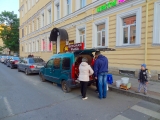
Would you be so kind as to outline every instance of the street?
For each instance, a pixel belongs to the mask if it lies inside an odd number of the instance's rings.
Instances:
[[[49,82],[41,82],[39,77],[37,74],[31,75],[26,75],[22,72],[18,72],[17,69],[11,69],[0,63],[0,120],[113,120],[149,120],[160,119],[160,105],[155,104],[148,102],[142,100],[137,98],[127,96],[110,91],[108,93],[108,98],[100,100],[98,98],[98,94],[94,92],[95,88],[93,87],[89,87],[87,92],[88,100],[83,101],[81,98],[79,88],[73,90],[69,93],[64,93],[61,88],[56,85]]]

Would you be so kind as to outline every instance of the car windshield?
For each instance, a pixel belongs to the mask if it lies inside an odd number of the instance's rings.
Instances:
[[[43,59],[39,58],[31,58],[33,59],[29,59],[29,63],[37,63],[44,62]]]
[[[14,57],[13,60],[20,60],[19,57]]]

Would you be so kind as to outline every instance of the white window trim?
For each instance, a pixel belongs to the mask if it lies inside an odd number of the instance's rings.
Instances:
[[[159,22],[160,21],[160,16],[158,16],[159,13],[158,13],[158,9],[160,11],[160,8],[159,7],[160,7],[160,1],[157,2],[155,2],[155,4],[154,4],[153,44],[160,44],[160,30],[158,31],[158,29],[157,28],[160,27],[160,22]],[[160,28],[159,29],[160,29]]]
[[[32,24],[32,32],[36,31],[35,30],[35,21],[33,19]]]
[[[72,1],[74,0],[70,0],[70,13],[68,14],[67,11],[68,11],[67,8],[67,0],[64,0],[64,16],[65,16],[71,14],[72,13],[72,9],[73,5],[72,7]]]
[[[43,11],[41,14],[41,27],[42,29],[45,25],[45,15]],[[44,23],[43,24],[43,19],[44,19]],[[44,18],[42,16],[44,15]]]
[[[39,24],[40,18],[38,16],[36,24],[36,30],[40,29],[39,28]]]
[[[80,25],[82,26],[77,26],[76,29],[76,43],[80,43],[80,36],[79,32],[81,29],[85,29],[85,45],[84,45],[86,49],[86,41],[87,43],[86,37],[87,33],[86,35],[86,25]]]
[[[61,0],[55,0],[54,5],[54,21],[61,19]],[[57,19],[57,6],[59,3],[59,19]]]
[[[50,5],[47,9],[47,24],[51,24],[52,22],[52,7]],[[49,11],[51,12],[51,21],[48,20],[50,20]]]
[[[141,24],[142,14],[141,16],[142,12],[142,8],[141,7],[136,9],[135,9],[122,13],[117,15],[116,28],[116,46],[129,46],[140,45],[141,43]],[[135,44],[124,45],[123,42],[123,27],[122,18],[124,18],[128,16],[129,16],[132,15],[136,15],[136,40]]]
[[[93,23],[93,27],[92,31],[93,29],[92,34],[93,32],[92,37],[92,47],[94,48],[98,48],[96,47],[100,48],[107,47],[109,46],[109,40],[108,42],[109,38],[108,40],[109,36],[109,31],[108,33],[109,29],[109,18],[105,18],[105,19],[97,21]],[[105,26],[105,46],[97,46],[97,25],[103,24],[104,22]]]

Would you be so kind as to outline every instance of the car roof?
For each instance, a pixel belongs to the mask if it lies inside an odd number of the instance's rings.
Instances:
[[[59,56],[59,58],[66,57],[71,57],[75,54],[71,53],[59,53],[61,54],[56,54],[52,56],[51,57],[50,59],[54,58],[58,58]]]

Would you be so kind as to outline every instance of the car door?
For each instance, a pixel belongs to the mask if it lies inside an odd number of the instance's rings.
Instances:
[[[18,69],[21,70],[22,70],[22,65],[24,62],[23,58],[18,64]]]
[[[59,83],[61,74],[61,58],[55,58],[53,62],[53,72],[52,76],[53,80],[55,83]]]
[[[53,59],[49,60],[45,66],[44,76],[46,80],[52,81],[52,75],[54,71],[53,70]]]

